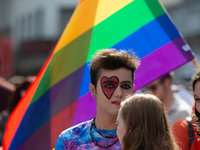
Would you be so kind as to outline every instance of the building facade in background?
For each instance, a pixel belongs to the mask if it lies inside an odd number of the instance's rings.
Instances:
[[[37,74],[45,62],[51,52],[55,46],[70,18],[75,8],[78,3],[78,0],[58,0],[54,1],[44,0],[0,0],[0,37],[8,36],[12,39],[13,47],[13,52],[15,53],[14,66],[13,74],[26,76],[29,75],[37,75]],[[0,76],[7,77],[2,74]],[[0,57],[3,57],[2,54]]]
[[[49,55],[55,46],[61,35],[74,10],[79,1],[80,0],[37,0],[33,1],[29,0],[0,0],[0,36],[9,36],[12,40],[13,44],[14,60],[14,74],[19,75],[27,76],[28,75],[37,75],[37,74],[47,59]],[[176,26],[193,50],[197,57],[197,59],[200,59],[200,1],[196,0],[192,0],[188,1],[184,0],[161,0],[169,13],[173,21]],[[192,63],[188,63],[175,71],[175,79],[177,82],[182,79],[185,80],[189,80],[195,71]],[[4,57],[1,54],[0,57]]]

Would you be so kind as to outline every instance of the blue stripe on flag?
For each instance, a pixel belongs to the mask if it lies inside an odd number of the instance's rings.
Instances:
[[[172,40],[180,36],[180,35],[175,27],[172,23],[168,16],[165,14],[147,24],[126,38],[115,45],[112,47],[118,49],[123,49],[127,50],[130,49],[141,59],[154,51],[160,47],[166,44]]]

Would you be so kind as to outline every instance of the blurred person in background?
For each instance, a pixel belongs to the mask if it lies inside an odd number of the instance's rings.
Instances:
[[[16,89],[15,85],[14,85],[7,81],[3,78],[0,78],[0,96],[1,94],[0,103],[0,115],[6,108],[7,104],[6,104],[10,96],[15,90]]]
[[[25,80],[27,78],[23,76],[19,76],[17,75],[15,76],[14,76],[9,79],[8,78],[8,82],[12,83],[13,85],[17,86],[21,85]]]
[[[0,144],[2,145],[3,136],[6,124],[7,121],[11,113],[14,109],[20,100],[24,95],[26,91],[31,84],[35,79],[37,77],[33,76],[29,76],[25,78],[24,82],[20,83],[22,84],[17,84],[16,86],[16,90],[11,94],[9,99],[8,102],[7,107],[2,113],[0,117]]]
[[[164,106],[168,116],[170,126],[172,127],[173,124],[178,120],[189,116],[191,112],[191,108],[189,104],[184,100],[175,92],[173,91],[171,86],[172,84],[172,79],[173,73],[170,73],[154,81],[147,86],[148,91],[153,94],[157,96],[162,102]]]
[[[171,133],[169,124],[166,113],[164,107],[162,103],[156,96],[149,94],[136,94],[126,99],[126,100],[121,103],[121,107],[118,114],[117,121],[118,126],[117,131],[117,135],[122,146],[123,150],[179,150],[175,142]]]
[[[176,141],[177,141],[177,143],[181,149],[182,150],[196,150],[200,149],[200,72],[199,72],[193,77],[192,82],[193,96],[195,101],[194,104],[191,115],[190,116],[192,117],[188,117],[184,119],[181,119],[174,123],[174,124],[172,127],[172,131]]]

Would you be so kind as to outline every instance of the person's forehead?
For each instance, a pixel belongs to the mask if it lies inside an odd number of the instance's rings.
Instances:
[[[99,71],[100,75],[100,79],[102,76],[112,77],[110,76],[116,76],[120,79],[127,80],[132,80],[132,74],[131,70],[129,70],[124,68],[121,68],[113,70],[100,69],[100,73]]]

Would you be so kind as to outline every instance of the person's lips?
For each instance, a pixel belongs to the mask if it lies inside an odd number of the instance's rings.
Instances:
[[[113,101],[112,104],[119,106],[120,106],[121,101]]]

